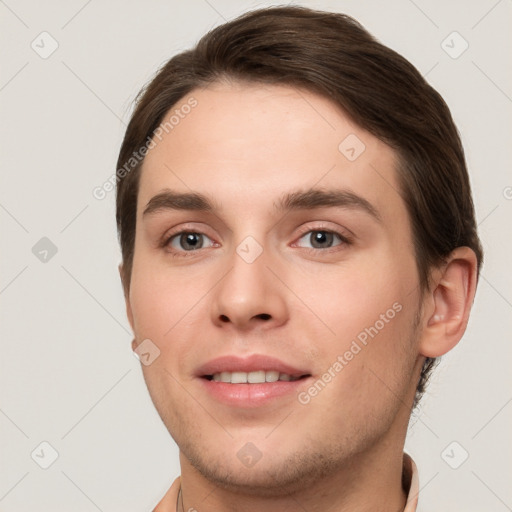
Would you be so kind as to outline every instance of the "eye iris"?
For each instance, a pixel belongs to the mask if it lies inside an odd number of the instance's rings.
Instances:
[[[317,244],[321,244],[321,245],[326,243],[331,244],[333,239],[333,233],[331,233],[324,231],[316,231],[311,236],[312,247],[318,248],[314,245]]]
[[[185,249],[189,248],[193,249],[197,249],[202,247],[202,239],[200,239],[201,235],[197,233],[185,233],[180,236],[180,242],[181,246]]]

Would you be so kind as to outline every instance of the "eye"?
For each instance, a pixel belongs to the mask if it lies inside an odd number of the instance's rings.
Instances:
[[[210,247],[214,244],[211,239],[202,233],[191,231],[182,231],[169,237],[164,244],[170,251],[175,253],[186,252],[191,252],[205,247],[205,239],[209,240],[212,244],[208,246]]]
[[[183,230],[169,236],[163,241],[162,246],[170,253],[174,256],[186,256],[190,253],[201,249],[215,246],[215,242],[203,233]],[[324,250],[343,245],[350,245],[350,240],[340,233],[331,230],[321,229],[309,230],[303,233],[295,245],[314,252],[324,249]],[[305,240],[305,246],[303,240]]]
[[[318,229],[316,230],[310,230],[299,239],[298,245],[303,247],[300,243],[301,240],[305,240],[311,244],[311,248],[306,246],[306,248],[319,249],[328,249],[334,246],[340,245],[344,243],[348,244],[349,242],[346,237],[345,237],[339,233],[331,231]],[[339,242],[333,246],[333,242],[338,238]]]

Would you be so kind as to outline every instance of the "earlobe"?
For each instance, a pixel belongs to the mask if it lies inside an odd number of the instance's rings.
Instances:
[[[430,298],[430,302],[432,306],[427,323],[424,327],[419,347],[420,354],[426,357],[436,358],[448,352],[459,342],[466,329],[475,294],[477,274],[477,262],[475,252],[467,247],[459,247],[452,252],[433,286]]]

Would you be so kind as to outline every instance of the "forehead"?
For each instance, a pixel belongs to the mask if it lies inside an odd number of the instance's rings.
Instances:
[[[138,206],[140,215],[151,198],[166,189],[199,193],[213,197],[220,208],[237,213],[272,206],[286,191],[315,187],[345,189],[364,197],[386,216],[404,212],[395,169],[397,156],[390,147],[357,125],[335,104],[327,98],[305,90],[287,86],[265,86],[256,84],[218,83],[203,89],[196,89],[169,110],[162,122],[158,137],[154,137],[155,147],[147,154],[142,167]]]

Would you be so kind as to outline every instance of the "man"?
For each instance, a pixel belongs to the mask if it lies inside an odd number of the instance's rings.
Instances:
[[[418,500],[418,476],[414,463],[403,449],[411,409],[418,402],[435,360],[455,346],[465,332],[482,259],[462,145],[446,104],[408,61],[379,43],[350,17],[295,7],[279,7],[251,12],[210,32],[192,50],[173,57],[142,93],[125,135],[118,162],[117,218],[123,257],[120,268],[129,320],[134,332],[133,349],[144,356],[143,372],[152,400],[180,451],[181,473],[154,511],[299,510],[414,511]]]

